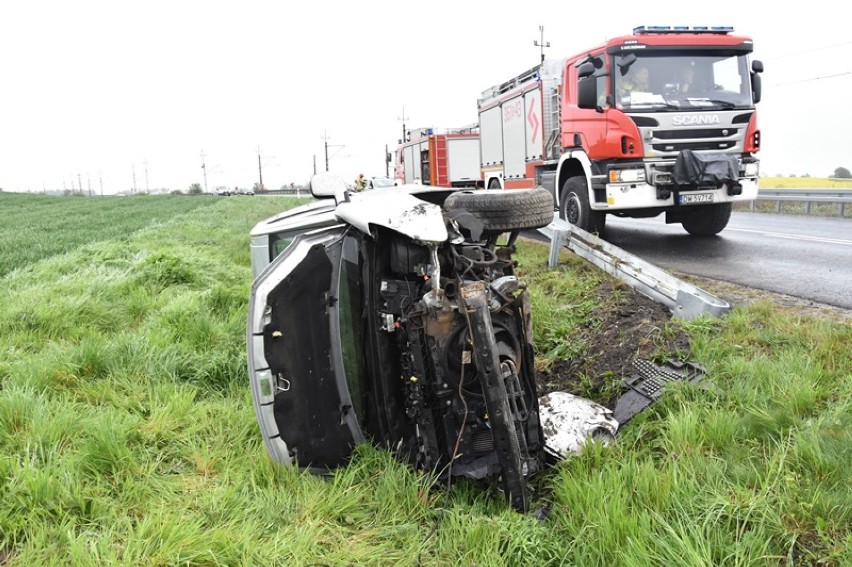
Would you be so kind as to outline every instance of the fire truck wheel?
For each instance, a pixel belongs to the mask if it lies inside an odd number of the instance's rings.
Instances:
[[[448,211],[466,211],[483,223],[483,234],[498,234],[504,232],[519,230],[528,230],[542,227],[552,223],[554,211],[553,197],[546,189],[539,187],[534,189],[499,191],[457,191],[448,196],[443,207]]]
[[[559,214],[561,218],[588,232],[603,232],[606,218],[606,214],[590,209],[587,184],[584,178],[578,176],[567,179],[563,186],[560,201]]]
[[[488,189],[501,189],[500,181],[498,179],[494,178],[489,181]]]
[[[732,209],[731,203],[718,203],[716,204],[696,207],[686,215],[682,217],[681,223],[684,229],[690,234],[694,236],[712,236],[717,234],[725,228],[729,221]]]

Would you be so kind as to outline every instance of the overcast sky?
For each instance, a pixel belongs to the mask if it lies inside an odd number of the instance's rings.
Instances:
[[[325,138],[329,145],[330,169],[352,179],[356,174],[384,175],[384,145],[394,148],[401,136],[403,116],[407,127],[459,127],[477,122],[476,101],[482,91],[536,65],[540,59],[538,26],[543,25],[546,57],[567,57],[641,25],[731,25],[755,41],[754,58],[764,61],[764,99],[758,106],[763,174],[829,176],[838,166],[852,168],[852,38],[840,4],[819,0],[788,5],[726,0],[654,3],[653,14],[643,12],[638,2],[499,2],[487,1],[374,2],[200,1],[8,1],[0,6],[0,189],[37,191],[75,187],[108,193],[132,188],[156,188],[185,189],[194,182],[203,184],[202,152],[210,191],[219,185],[249,187],[258,180],[258,152],[266,187],[307,181],[314,170],[325,170]]]

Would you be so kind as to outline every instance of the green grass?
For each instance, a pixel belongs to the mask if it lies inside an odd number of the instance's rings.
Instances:
[[[451,565],[847,565],[852,563],[852,395],[852,332],[848,322],[808,318],[768,302],[737,309],[723,319],[701,319],[683,324],[692,338],[692,359],[706,367],[713,388],[680,387],[627,425],[613,446],[595,445],[537,477],[537,506],[550,509],[547,521],[517,514],[477,483],[457,482],[450,494],[377,448],[361,447],[349,466],[324,479],[271,465],[260,438],[247,381],[245,357],[245,320],[250,279],[248,231],[256,222],[296,201],[277,198],[213,200],[212,206],[132,217],[125,229],[17,265],[0,282],[0,560],[12,565],[305,565],[310,564]],[[581,325],[595,324],[597,309],[588,292],[606,277],[573,257],[549,271],[545,246],[522,242],[519,261],[534,294],[535,337],[541,365],[554,357],[583,356],[583,347],[572,340]],[[59,199],[73,207],[83,199]]]
[[[82,245],[104,240],[125,238],[140,229],[167,220],[177,214],[213,204],[217,200],[209,197],[154,196],[110,197],[87,198],[77,197],[60,197],[0,192],[0,211],[4,222],[0,226],[0,277],[17,268],[22,268],[47,257],[75,250]]]

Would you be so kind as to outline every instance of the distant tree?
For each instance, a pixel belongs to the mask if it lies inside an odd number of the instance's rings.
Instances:
[[[837,178],[848,179],[852,178],[852,174],[849,169],[843,167],[839,167],[835,169],[833,177]]]
[[[195,183],[191,184],[188,190],[188,194],[194,195],[203,193],[202,186],[198,183]]]
[[[179,189],[175,189],[170,192],[170,193],[176,195],[182,195],[183,193],[184,192]]]
[[[258,182],[255,182],[253,186],[253,190],[255,193],[264,191],[264,189],[263,185]]]
[[[806,173],[801,176],[804,178],[810,178],[811,176],[810,174]]]

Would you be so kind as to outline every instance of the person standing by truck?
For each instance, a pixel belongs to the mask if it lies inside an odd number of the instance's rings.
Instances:
[[[364,190],[366,186],[367,180],[362,172],[355,180],[355,191],[360,192]]]

